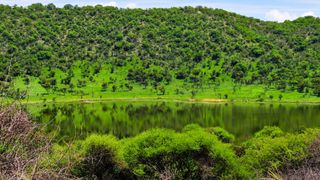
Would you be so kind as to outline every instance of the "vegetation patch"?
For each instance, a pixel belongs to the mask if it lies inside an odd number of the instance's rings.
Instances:
[[[92,179],[184,179],[188,178],[197,179],[253,179],[265,177],[316,177],[319,163],[319,129],[307,129],[294,133],[286,133],[275,127],[267,127],[256,133],[253,137],[239,145],[233,144],[234,136],[221,128],[203,128],[195,124],[187,125],[181,132],[165,129],[152,129],[130,138],[118,139],[111,135],[90,135],[86,139],[73,142],[69,144],[58,144],[50,141],[39,128],[34,125],[23,111],[13,106],[1,109],[1,121],[12,125],[1,124],[0,155],[0,170],[1,178],[8,179],[15,179],[20,177],[32,179],[54,178],[67,179],[81,178]]]
[[[112,136],[91,135],[86,140],[75,142],[65,159],[73,159],[72,171],[74,175],[82,177],[96,177],[102,179],[106,177],[136,179],[142,178],[173,179],[179,178],[208,179],[214,178],[223,179],[241,179],[280,176],[280,172],[288,172],[289,168],[300,166],[302,162],[313,157],[309,150],[314,146],[311,145],[320,133],[319,129],[308,129],[297,134],[285,133],[279,129],[274,127],[267,127],[259,132],[253,137],[239,146],[230,143],[230,134],[218,128],[214,128],[204,129],[196,125],[188,125],[180,132],[164,129],[155,129],[149,130],[134,137],[118,140]],[[65,150],[56,151],[57,155],[71,147],[59,147]],[[217,135],[211,132],[216,129]],[[225,132],[227,135],[222,136]]]
[[[89,6],[82,7],[67,5],[62,8],[52,5],[35,4],[25,7],[0,5],[0,19],[4,19],[0,24],[0,93],[1,97],[42,101],[50,101],[71,99],[100,99],[110,97],[163,97],[213,99],[256,101],[319,101],[320,91],[320,79],[319,58],[320,50],[319,29],[320,19],[313,17],[306,17],[282,23],[268,22],[242,16],[222,10],[203,7],[189,7],[160,9],[121,9],[113,7]]]

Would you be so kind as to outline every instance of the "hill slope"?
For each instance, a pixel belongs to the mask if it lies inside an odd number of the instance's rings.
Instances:
[[[63,8],[57,8],[51,4],[46,6],[35,4],[26,8],[0,5],[0,66],[0,78],[3,94],[7,96],[14,96],[22,90],[30,90],[30,83],[35,90],[34,95],[44,93],[58,93],[62,94],[71,93],[84,95],[97,90],[104,92],[133,92],[137,89],[152,89],[140,94],[165,94],[169,93],[182,94],[190,91],[193,97],[199,89],[218,89],[222,85],[229,82],[235,88],[245,86],[260,85],[268,89],[277,89],[283,91],[293,91],[320,96],[320,19],[311,17],[301,18],[291,22],[279,23],[267,22],[242,16],[224,11],[201,7],[195,8],[190,7],[180,8],[142,10],[138,9],[121,9],[99,6],[75,7],[67,5]],[[7,92],[12,88],[19,92],[12,94]]]

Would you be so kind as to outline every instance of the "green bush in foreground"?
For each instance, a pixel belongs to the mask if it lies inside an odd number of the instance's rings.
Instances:
[[[236,160],[236,157],[230,145],[222,143],[217,137],[207,132],[201,128],[191,128],[187,126],[181,134],[170,130],[160,129],[156,129],[148,131],[128,140],[125,144],[125,148],[126,150],[124,156],[126,161],[135,174],[148,178],[159,178],[163,177],[168,178],[173,178],[177,177],[185,179],[186,178],[194,179],[203,178],[236,178],[240,176],[241,172]]]
[[[115,137],[111,136],[107,136],[91,135],[84,141],[79,144],[83,151],[83,156],[84,156],[76,167],[78,175],[83,176],[89,177],[94,176],[100,179],[118,179],[122,177],[129,177],[131,173],[127,173],[126,165],[122,158],[120,154],[119,145],[119,141]]]
[[[84,177],[88,179],[96,179],[94,178],[103,179],[129,179],[133,175],[127,168],[127,163],[123,160],[122,151],[122,146],[120,146],[120,141],[113,136],[109,135],[91,135],[84,140],[75,142],[72,146],[64,146],[56,145],[52,148],[52,152],[49,156],[45,158],[42,164],[45,167],[49,169],[61,169],[67,167],[71,167],[68,171],[72,174],[79,177]]]
[[[82,141],[79,141],[68,147],[62,146],[57,146],[53,148],[53,152],[48,157],[51,161],[50,167],[59,164],[55,168],[71,167],[71,172],[78,177],[105,179],[253,179],[267,176],[271,172],[277,172],[289,165],[297,164],[308,157],[308,149],[310,145],[320,133],[319,129],[308,129],[298,134],[286,133],[282,132],[279,128],[271,127],[267,127],[255,134],[255,136],[242,144],[241,147],[244,152],[241,156],[236,156],[232,144],[224,142],[232,142],[233,136],[227,132],[220,128],[213,128],[205,129],[193,124],[185,127],[181,132],[165,129],[155,129],[149,130],[134,137],[119,140],[110,135],[92,135]]]
[[[316,129],[309,129],[299,134],[294,134],[286,133],[282,132],[279,128],[275,127],[266,127],[258,133],[256,133],[254,137],[243,144],[244,150],[245,148],[245,153],[240,159],[241,164],[245,165],[249,173],[253,175],[262,176],[270,172],[276,171],[282,168],[287,165],[291,164],[298,163],[302,160],[308,156],[308,150],[309,146],[315,139],[320,133],[320,130]]]

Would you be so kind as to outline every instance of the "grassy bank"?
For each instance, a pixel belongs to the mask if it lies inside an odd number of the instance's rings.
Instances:
[[[19,99],[20,98],[23,103],[62,102],[89,101],[127,100],[153,100],[174,101],[219,102],[260,102],[283,103],[320,103],[320,98],[309,93],[299,93],[295,91],[281,91],[272,86],[268,87],[261,85],[244,85],[238,84],[228,81],[223,82],[218,85],[204,85],[201,87],[194,87],[191,83],[186,83],[182,80],[174,80],[169,84],[165,85],[161,92],[156,88],[149,86],[145,87],[138,84],[130,84],[131,89],[129,90],[124,86],[125,82],[120,81],[106,87],[102,88],[103,78],[103,74],[96,77],[95,82],[89,82],[84,86],[76,86],[71,89],[62,84],[58,83],[54,89],[46,89],[41,86],[38,78],[29,78],[31,79],[28,85],[25,82],[23,78],[17,78],[13,83],[13,89],[10,91],[19,94],[23,94],[23,96],[15,96]],[[61,81],[60,80],[57,76],[57,81]],[[74,84],[78,81],[76,78]],[[62,93],[61,89],[65,90]],[[78,78],[80,79],[80,74]]]
[[[108,90],[102,91],[100,87],[79,88],[74,93],[62,93],[43,89],[40,85],[32,88],[24,86],[16,86],[16,90],[25,91],[28,93],[20,100],[23,103],[43,103],[66,102],[78,102],[82,101],[86,102],[95,101],[110,101],[114,100],[139,101],[154,101],[158,100],[165,101],[175,101],[198,102],[216,103],[223,102],[248,102],[271,103],[320,103],[320,99],[319,97],[308,94],[299,93],[294,91],[281,91],[273,89],[266,90],[266,88],[258,85],[244,86],[234,90],[232,83],[226,83],[215,89],[208,87],[196,90],[192,89],[181,94],[177,94],[174,85],[169,85],[164,95],[158,94],[155,90],[150,87],[144,88],[138,85],[131,91],[116,91]],[[5,101],[11,101],[13,98],[1,98]]]

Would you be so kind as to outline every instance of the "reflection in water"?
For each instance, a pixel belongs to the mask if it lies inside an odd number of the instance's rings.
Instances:
[[[278,104],[198,104],[166,102],[105,102],[101,103],[84,104],[82,103],[64,104],[38,105],[28,105],[27,109],[35,118],[39,122],[47,124],[47,131],[50,132],[58,133],[58,137],[65,140],[82,138],[86,136],[90,133],[110,133],[120,138],[132,136],[151,128],[169,128],[177,130],[181,130],[187,124],[195,123],[205,127],[219,126],[236,135],[239,140],[244,139],[266,126],[277,126],[286,131],[293,131],[308,127],[320,127],[320,106],[316,105],[306,105],[288,104],[284,105]]]

